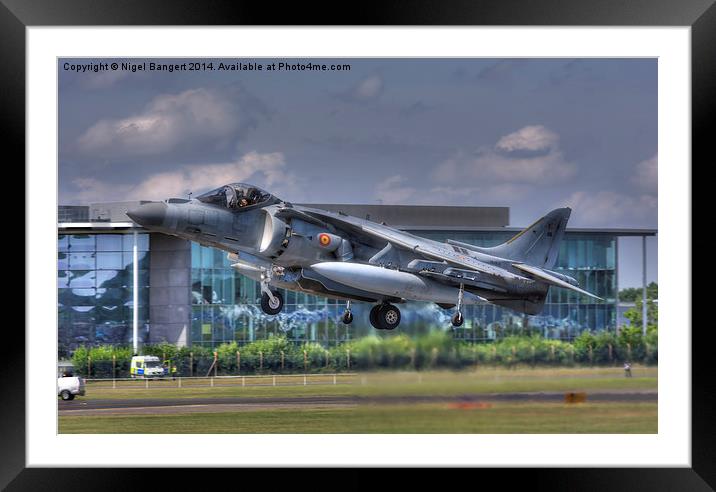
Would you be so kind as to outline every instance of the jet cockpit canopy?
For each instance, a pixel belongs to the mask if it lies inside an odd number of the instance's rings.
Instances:
[[[197,197],[198,200],[206,203],[215,205],[234,210],[238,210],[259,205],[267,205],[271,203],[279,202],[280,200],[271,194],[253,185],[242,183],[231,183],[205,193]]]

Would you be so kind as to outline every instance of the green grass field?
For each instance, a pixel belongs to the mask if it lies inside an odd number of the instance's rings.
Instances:
[[[589,402],[585,403],[495,402],[482,408],[457,408],[449,403],[363,404],[341,407],[243,408],[239,410],[210,412],[177,408],[172,413],[150,412],[143,414],[63,415],[58,419],[60,433],[307,433],[634,433],[657,433],[657,402]],[[263,397],[421,395],[452,395],[511,392],[561,392],[620,391],[657,391],[657,368],[634,367],[634,378],[625,378],[620,368],[512,369],[484,369],[467,372],[427,372],[369,373],[339,377],[336,385],[331,384],[332,377],[325,375],[325,384],[286,386],[256,386],[256,381],[242,386],[236,379],[228,386],[207,387],[207,382],[195,382],[205,386],[173,387],[178,383],[169,381],[157,382],[149,389],[141,388],[141,382],[130,382],[135,386],[112,389],[111,383],[89,384],[86,396],[75,401],[99,399],[226,397]],[[269,384],[271,376],[261,384]]]
[[[510,403],[497,403],[486,409],[454,409],[444,404],[392,405],[334,409],[328,408],[202,413],[181,413],[169,415],[64,416],[60,418],[60,433],[167,433],[171,434],[194,433],[210,434],[219,433],[342,433],[353,434],[376,433],[657,433],[657,403],[592,403],[574,404],[538,403],[534,404]]]

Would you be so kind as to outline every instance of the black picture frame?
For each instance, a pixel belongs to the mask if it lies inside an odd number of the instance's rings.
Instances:
[[[378,25],[651,26],[690,26],[692,45],[692,163],[707,162],[712,138],[708,123],[716,113],[716,9],[713,0],[534,0],[513,0],[432,2],[425,0],[410,2],[363,2],[353,8],[349,5],[288,3],[279,7],[270,2],[258,3],[223,1],[81,0],[0,0],[0,48],[1,54],[0,101],[4,156],[10,151],[16,163],[25,160],[25,28],[29,26],[274,25]],[[716,393],[708,361],[708,330],[692,330],[692,468],[589,468],[508,470],[496,469],[472,470],[473,478],[482,484],[497,483],[563,490],[712,490],[716,485],[716,438],[714,413]],[[140,484],[144,488],[172,482],[183,483],[200,471],[188,469],[165,469],[160,473],[121,468],[109,469],[25,468],[25,334],[14,328],[5,330],[12,352],[4,352],[3,369],[3,397],[1,427],[0,486],[9,490],[50,490],[75,489],[130,490]],[[372,482],[364,472],[352,469],[328,478],[337,488],[369,486]],[[230,470],[211,470],[211,481],[204,475],[199,478],[208,486],[220,486],[237,480]],[[425,470],[414,470],[401,479],[403,488],[423,482]],[[312,481],[311,470],[295,470],[291,471],[293,483],[309,485]],[[254,471],[241,471],[241,482],[263,477]],[[341,12],[350,11],[350,22]],[[275,474],[271,485],[278,485]],[[691,327],[680,327],[686,333]],[[25,308],[30,310],[26,297]]]

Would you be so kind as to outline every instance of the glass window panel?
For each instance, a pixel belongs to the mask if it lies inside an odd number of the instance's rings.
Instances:
[[[212,283],[211,283],[213,294],[213,303],[220,304],[224,304],[224,297],[222,277],[223,277],[221,270],[214,270],[212,274]]]
[[[69,340],[76,343],[84,343],[90,341],[90,332],[94,330],[94,321],[75,321],[73,317],[73,321],[71,323],[68,335]]]
[[[137,235],[137,247],[138,251],[149,251],[149,234],[144,233]],[[134,240],[133,237],[133,233],[127,233],[122,235],[122,245],[121,250],[131,252],[133,249],[133,244]]]
[[[64,252],[68,251],[69,245],[69,237],[66,235],[58,235],[58,251]]]
[[[80,305],[72,306],[71,310],[71,314],[73,323],[80,322],[88,322],[94,323],[95,319],[94,311],[95,307],[94,306]]]
[[[69,251],[95,251],[95,236],[87,234],[76,234],[70,236],[69,241]]]
[[[113,344],[122,343],[126,340],[128,335],[131,337],[131,329],[125,324],[113,322],[107,322],[103,323],[96,324],[94,334],[95,342],[109,344]]]
[[[123,268],[122,253],[120,252],[98,252],[96,255],[96,268],[99,270],[119,270]]]
[[[140,325],[142,321],[143,320],[148,320],[148,307],[139,305],[138,310],[138,318],[140,321]],[[133,314],[133,313],[132,309],[128,309],[128,315],[129,313],[128,319],[132,320]]]
[[[86,270],[95,269],[95,253],[85,252],[79,253],[72,253],[68,255],[68,268],[71,270]]]
[[[191,242],[191,265],[193,269],[201,268],[201,246],[195,242]]]
[[[131,314],[126,316],[127,313],[122,305],[108,305],[103,303],[103,304],[97,306],[95,310],[97,322],[113,322],[131,324],[132,319]]]
[[[72,293],[72,289],[64,288],[58,288],[58,302],[60,311],[64,310],[64,307],[71,307],[75,298],[74,298]]]
[[[64,270],[68,269],[69,264],[68,260],[68,256],[67,253],[59,252],[58,255],[58,264],[57,269],[60,270]]]
[[[71,288],[71,293],[74,298],[73,300],[73,304],[80,305],[93,305],[95,301],[96,289],[92,288]]]
[[[101,289],[97,289],[97,297],[96,295],[98,305],[117,306],[121,306],[127,301],[131,300],[131,294],[127,288],[103,288]]]
[[[96,239],[96,251],[122,251],[122,235],[118,234],[97,234]]]
[[[192,304],[203,304],[202,289],[201,282],[194,279],[192,282]]]
[[[222,278],[224,298],[224,304],[234,304],[236,296],[235,292],[236,290],[234,284],[234,277],[233,272],[229,271],[224,271]]]
[[[72,271],[68,272],[69,278],[69,287],[78,288],[95,288],[95,279],[96,271]]]
[[[192,316],[191,331],[191,342],[199,342],[202,340],[201,329],[201,321],[199,318],[200,314],[195,314]]]
[[[69,287],[69,277],[68,272],[64,271],[58,271],[57,280],[57,287],[60,288],[64,288]]]
[[[139,270],[138,273],[138,285],[141,287],[147,287],[150,285],[149,274],[150,276],[149,270]]]
[[[149,252],[138,251],[137,255],[139,264],[138,267],[140,269],[149,269]],[[122,262],[123,268],[127,268],[131,269],[133,265],[133,252],[126,252],[122,253],[123,257]]]
[[[102,270],[96,272],[96,286],[102,288],[116,288],[126,286],[125,272],[121,270]]]
[[[211,268],[214,264],[214,254],[211,248],[207,248],[206,246],[201,246],[201,268]]]
[[[616,241],[619,240],[615,238],[610,240],[609,240],[607,249],[606,254],[606,269],[616,269]]]

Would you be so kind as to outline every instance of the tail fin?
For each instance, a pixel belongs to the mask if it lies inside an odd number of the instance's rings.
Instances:
[[[571,208],[561,208],[552,211],[531,225],[503,244],[489,248],[480,248],[481,252],[504,258],[508,258],[520,261],[543,268],[552,268],[556,262],[559,251],[560,244],[563,238],[567,223],[571,212]]]

